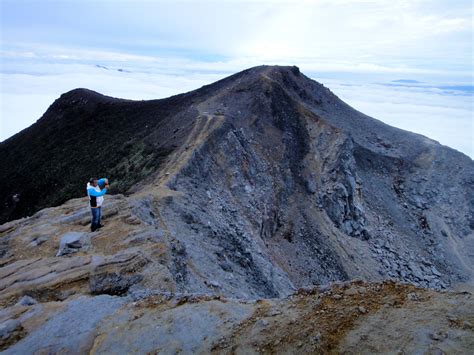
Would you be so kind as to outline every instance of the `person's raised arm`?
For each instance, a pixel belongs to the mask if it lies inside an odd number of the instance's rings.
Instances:
[[[105,195],[107,191],[107,189],[106,188],[99,192],[97,191],[93,188],[90,188],[86,191],[88,191],[89,196],[99,197]]]

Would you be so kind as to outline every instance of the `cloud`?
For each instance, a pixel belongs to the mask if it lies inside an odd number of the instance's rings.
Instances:
[[[71,43],[75,46],[106,49],[110,52],[134,53],[140,56],[191,57],[195,59],[208,56],[230,58],[257,58],[261,60],[283,60],[287,58],[310,59],[318,61],[349,61],[356,65],[366,65],[408,67],[441,70],[455,66],[464,70],[470,70],[472,42],[471,31],[472,7],[469,1],[444,2],[419,0],[382,1],[261,1],[181,2],[159,1],[110,1],[94,2],[64,1],[16,1],[4,0],[2,20],[3,41],[7,44],[20,43],[37,43],[64,46]],[[37,16],[46,6],[49,10],[42,16]]]
[[[358,110],[370,116],[378,119],[390,125],[413,132],[419,133],[460,151],[474,159],[474,123],[472,117],[473,108],[472,95],[460,95],[440,89],[435,86],[423,87],[397,86],[388,86],[377,84],[355,84],[347,86],[337,81],[331,81],[327,84],[335,94]]]
[[[70,61],[49,62],[50,58],[45,61],[37,61],[33,63],[23,63],[16,60],[11,63],[5,63],[3,71],[0,75],[1,88],[0,95],[0,141],[5,139],[34,123],[61,94],[79,87],[87,88],[114,97],[141,100],[161,98],[192,90],[222,78],[226,74],[175,71],[164,66],[150,68],[139,62],[132,65],[128,62],[117,61],[111,62],[104,61],[102,56],[98,64],[77,63]],[[109,70],[96,66],[104,62]]]
[[[191,70],[206,71],[233,72],[253,66],[264,64],[297,65],[306,72],[331,72],[397,74],[419,74],[458,77],[468,77],[472,75],[471,70],[423,68],[409,66],[404,64],[392,65],[377,64],[363,61],[355,62],[350,60],[317,58],[311,57],[299,57],[286,54],[275,55],[271,53],[252,56],[232,57],[226,57],[210,60],[205,60],[173,55],[164,56],[152,55],[137,55],[123,52],[83,48],[74,48],[59,46],[30,44],[32,45],[18,44],[0,51],[4,72],[16,68],[15,70],[30,73],[36,65],[42,67],[47,63],[57,63],[56,69],[59,70],[64,65],[75,63],[91,64],[107,62],[126,67],[130,65],[141,70],[148,68],[153,71],[162,69],[178,71],[187,71]]]
[[[183,58],[170,62],[161,58],[141,57],[135,62],[123,61],[124,56],[95,51],[81,53],[81,60],[70,60],[78,53],[63,51],[65,57],[57,58],[57,52],[50,56],[43,55],[39,50],[33,60],[29,54],[21,60],[13,57],[5,63],[0,78],[2,84],[0,110],[2,121],[1,140],[5,139],[22,129],[32,124],[44,113],[51,103],[63,93],[78,87],[85,87],[110,96],[137,100],[162,98],[195,89],[255,64],[250,60],[238,60],[215,62],[194,61]],[[323,83],[342,99],[360,111],[394,126],[425,135],[474,157],[472,123],[472,96],[453,95],[451,91],[442,89],[439,84],[430,84],[428,76],[413,76],[421,80],[409,79],[413,81],[423,81],[423,87],[413,83],[392,86],[392,81],[399,78],[393,76],[385,82],[378,82],[372,79],[379,78],[377,73],[366,73],[358,77],[343,71],[337,73],[320,71],[323,76],[311,75],[317,80]],[[342,69],[330,66],[326,69]],[[310,74],[302,68],[303,73]]]

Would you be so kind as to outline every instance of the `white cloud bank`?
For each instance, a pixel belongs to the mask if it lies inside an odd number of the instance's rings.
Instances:
[[[335,81],[330,81],[326,83],[336,95],[356,109],[370,116],[378,119],[390,125],[413,132],[419,133],[460,151],[474,159],[474,127],[472,94],[467,91],[456,92],[437,88],[423,88],[403,86],[391,86],[376,84],[358,84],[347,86],[343,83]]]
[[[116,56],[109,53],[95,53],[95,60],[85,52],[77,53],[63,53],[66,59],[55,54],[51,57],[33,53],[19,55],[4,61],[3,71],[0,75],[1,85],[0,97],[1,129],[0,139],[3,140],[34,123],[61,94],[78,87],[88,88],[109,96],[140,100],[161,98],[195,89],[253,65],[262,64],[251,60],[208,63],[178,58],[171,62],[161,58]],[[395,79],[426,79],[426,73],[407,73],[411,77],[404,77],[398,72],[377,71],[360,74],[347,72],[336,67],[321,66],[322,70],[314,72],[315,65],[302,64],[301,70],[307,75],[323,83],[342,99],[358,110],[393,126],[423,134],[474,158],[474,137],[472,92],[464,91],[453,92],[438,88],[442,83],[437,75],[438,82],[429,87],[409,86],[388,86]],[[331,69],[339,69],[339,73],[333,73]]]

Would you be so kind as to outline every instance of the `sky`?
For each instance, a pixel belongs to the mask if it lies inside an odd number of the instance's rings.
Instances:
[[[473,9],[471,0],[397,0],[231,1],[175,1],[115,0],[90,1],[68,0],[0,0],[0,142],[34,123],[61,94],[78,87],[84,87],[111,96],[132,99],[156,99],[192,90],[249,67],[264,64],[297,65],[304,74],[322,83],[354,108],[391,125],[422,134],[460,151],[474,158],[473,78]]]

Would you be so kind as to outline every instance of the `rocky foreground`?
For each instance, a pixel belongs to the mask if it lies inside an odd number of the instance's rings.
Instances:
[[[174,294],[134,295],[123,297],[104,295],[94,297],[83,295],[71,298],[65,302],[56,301],[40,303],[25,295],[17,304],[1,310],[0,345],[5,354],[45,353],[162,353],[166,354],[219,353],[255,354],[260,353],[343,353],[470,354],[474,348],[474,296],[467,292],[437,292],[389,282],[373,283],[355,281],[312,289],[303,289],[286,298],[280,299],[241,300],[212,296]]]

